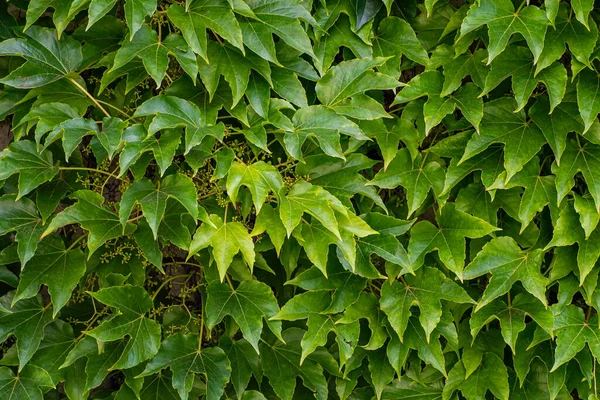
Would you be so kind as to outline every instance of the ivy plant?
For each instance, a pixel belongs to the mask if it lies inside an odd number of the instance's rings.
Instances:
[[[102,0],[0,0],[0,399],[99,399],[128,400],[393,399],[599,399],[600,312],[600,75],[599,16],[593,0]]]

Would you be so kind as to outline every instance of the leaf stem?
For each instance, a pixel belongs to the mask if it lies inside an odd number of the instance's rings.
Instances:
[[[186,277],[190,277],[192,273],[187,273],[189,274],[175,275],[170,277],[164,280],[154,293],[152,297],[152,301],[154,302],[159,292],[169,283],[174,280],[178,278]]]
[[[59,167],[59,170],[76,170],[89,171],[107,175],[119,180],[123,180],[118,176],[112,173],[94,168],[82,167]]]
[[[92,101],[106,116],[110,118],[111,116],[93,96],[82,86],[74,79],[72,78],[66,78],[72,83],[80,90],[89,97]]]
[[[69,252],[71,250],[80,242],[89,235],[88,234],[87,232],[86,232],[73,241],[69,247],[65,250],[65,252]]]

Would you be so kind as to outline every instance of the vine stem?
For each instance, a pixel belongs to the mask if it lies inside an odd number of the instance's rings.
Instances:
[[[80,242],[89,235],[88,234],[87,232],[86,232],[73,241],[69,247],[65,250],[65,252],[69,252],[72,249]]]
[[[110,118],[111,116],[93,96],[82,86],[74,79],[72,78],[66,78],[72,83],[80,90],[89,97],[92,101],[106,116]]]
[[[178,278],[187,277],[188,277],[193,273],[187,273],[189,274],[175,275],[170,277],[164,280],[160,286],[159,286],[155,292],[152,297],[152,298],[153,303],[155,299],[160,291],[170,282]]]
[[[83,167],[59,167],[60,170],[78,170],[95,172],[109,176],[119,180],[123,180],[118,176],[113,174],[113,173],[93,168]]]

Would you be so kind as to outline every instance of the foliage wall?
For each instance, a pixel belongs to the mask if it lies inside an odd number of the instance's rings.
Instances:
[[[0,117],[7,147],[0,154],[0,365],[0,399],[288,399],[597,399],[597,365],[600,354],[600,290],[598,286],[600,246],[600,89],[598,31],[594,0],[303,0],[17,0],[0,4]]]

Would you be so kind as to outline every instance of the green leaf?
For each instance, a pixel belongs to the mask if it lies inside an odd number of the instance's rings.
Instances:
[[[204,223],[197,229],[189,249],[188,258],[210,244],[213,249],[213,256],[217,265],[221,282],[225,279],[225,275],[235,255],[239,252],[241,252],[246,263],[252,271],[255,260],[255,255],[254,244],[246,227],[239,222],[223,222],[217,215],[213,215],[209,218],[214,224]]]
[[[28,60],[22,65],[0,80],[0,82],[6,85],[23,89],[29,89],[39,87],[57,81],[78,68],[83,60],[82,52],[80,43],[68,36],[58,39],[55,30],[35,26],[31,26],[26,32],[25,37],[13,38],[0,42],[0,56],[20,56]]]
[[[131,41],[125,43],[116,53],[112,67],[106,72],[109,74],[114,72],[139,58],[143,63],[144,67],[147,72],[153,79],[158,87],[160,87],[169,63],[169,55],[172,55],[195,83],[195,78],[198,72],[198,68],[194,54],[186,45],[182,37],[175,34],[171,34],[161,41],[160,41],[156,32],[146,25],[140,25],[139,29],[133,35]],[[128,0],[128,3],[140,0]]]
[[[428,221],[421,221],[413,226],[408,249],[409,256],[412,268],[416,269],[423,265],[425,255],[437,249],[440,259],[446,267],[456,274],[460,279],[464,279],[463,272],[465,257],[465,238],[481,238],[499,229],[484,221],[456,209],[453,203],[447,203],[436,218],[437,227]]]
[[[511,98],[504,97],[485,104],[484,111],[484,117],[481,124],[480,133],[471,136],[464,153],[458,164],[459,165],[487,148],[494,143],[504,143],[504,166],[507,172],[506,179],[510,179],[523,168],[526,163],[533,158],[545,142],[543,134],[538,127],[527,120],[524,111],[515,112],[515,101]]]
[[[515,241],[509,237],[499,237],[487,243],[471,263],[465,268],[463,276],[466,279],[473,279],[491,272],[492,276],[476,308],[478,310],[509,291],[516,281],[521,281],[526,290],[538,299],[547,307],[547,303],[545,292],[548,281],[541,273],[540,268],[544,252],[539,249],[526,252],[521,250]]]
[[[43,306],[42,302],[41,295],[36,295],[35,297],[18,302],[11,306],[14,298],[14,292],[11,292],[0,299],[0,305],[3,311],[0,317],[0,341],[4,342],[10,334],[14,335],[17,339],[17,351],[19,362],[19,370],[22,371],[38,349],[43,338],[45,326],[49,324],[52,320],[52,313],[49,307]]]
[[[301,20],[315,25],[316,22],[308,11],[300,4],[287,0],[268,1],[262,0],[253,0],[247,2],[255,17],[248,16],[240,18],[240,23],[244,44],[261,57],[274,63],[278,64],[274,41],[272,35],[276,35],[294,49],[314,57],[313,51],[309,38],[301,24]]]
[[[88,259],[102,244],[111,239],[117,238],[123,234],[123,228],[117,215],[103,206],[104,199],[100,194],[87,190],[81,190],[72,194],[70,198],[77,200],[77,203],[65,209],[54,218],[48,226],[42,236],[43,237],[66,225],[77,223],[81,224],[82,228],[89,231],[88,241],[87,243],[89,251]]]
[[[329,69],[318,81],[315,88],[317,96],[324,105],[331,107],[337,105],[346,98],[352,97],[363,93],[368,90],[377,90],[394,89],[402,84],[395,79],[389,76],[374,72],[372,69],[381,65],[387,60],[381,57],[371,59],[367,58],[353,60],[343,62]]]
[[[161,336],[161,329],[159,324],[143,315],[153,308],[152,300],[144,288],[139,286],[126,285],[119,287],[109,287],[89,294],[95,299],[121,312],[111,319],[106,320],[87,334],[97,340],[107,342],[121,340],[127,335],[129,339],[121,355],[115,363],[111,365],[108,369],[122,369],[134,367],[144,361],[150,359],[156,355],[159,349]]]
[[[600,100],[597,92],[600,90],[600,76],[595,72],[585,68],[579,75],[577,86],[577,101],[580,113],[584,123],[584,129],[583,133],[586,133],[597,119],[597,116],[600,112]]]
[[[7,149],[3,150],[0,154],[0,180],[5,180],[15,173],[19,173],[19,180],[18,184],[19,192],[16,198],[18,200],[32,191],[43,183],[51,180],[57,175],[59,168],[54,165],[52,153],[47,150],[38,151],[34,142],[29,141],[12,142]]]
[[[15,240],[18,244],[18,253],[22,268],[24,268],[29,260],[34,256],[37,248],[39,239],[43,232],[42,220],[39,215],[38,211],[33,202],[27,198],[16,199],[15,195],[5,195],[0,198],[0,234],[16,231]]]
[[[398,151],[395,157],[389,165],[387,169],[379,172],[368,184],[388,189],[394,189],[398,186],[402,186],[406,192],[408,207],[408,216],[410,217],[422,205],[431,190],[438,197],[443,190],[444,176],[444,171],[437,160],[424,158],[419,154],[416,159],[412,160],[409,150],[405,148]]]
[[[554,371],[563,364],[575,357],[577,353],[583,349],[587,343],[590,350],[595,357],[600,356],[600,349],[597,338],[600,333],[598,328],[597,315],[593,316],[589,321],[585,318],[583,310],[573,305],[569,305],[556,315],[554,330],[557,336],[554,363],[551,370]]]
[[[225,0],[193,0],[186,3],[185,9],[177,4],[171,5],[168,9],[168,17],[182,32],[185,39],[193,51],[201,56],[204,60],[208,61],[210,57],[207,45],[207,39],[206,30],[210,29],[218,34],[233,45],[243,51],[242,34],[240,27],[229,5]]]
[[[507,400],[509,399],[509,387],[507,370],[502,360],[494,353],[488,352],[483,355],[483,365],[467,378],[465,370],[464,363],[457,363],[450,372],[448,376],[448,380],[443,390],[443,398],[448,399],[454,391],[460,390],[465,398],[470,399],[477,399],[484,398],[488,390],[497,398]]]
[[[451,114],[457,108],[461,110],[465,118],[478,130],[483,116],[483,102],[479,97],[479,89],[473,84],[466,84],[453,94],[447,97],[441,97],[444,80],[442,74],[437,71],[427,71],[413,78],[395,97],[393,104],[397,104],[409,102],[424,96],[428,96],[428,100],[423,107],[423,112],[425,119],[425,133],[428,134],[432,128],[438,125],[446,115]]]
[[[449,95],[460,87],[464,78],[470,76],[473,81],[478,87],[483,88],[489,71],[489,67],[485,65],[484,61],[487,57],[487,51],[480,49],[474,52],[461,55],[443,64],[443,74],[445,79],[441,94],[444,97]]]
[[[282,400],[290,400],[294,397],[294,393],[296,386],[296,378],[300,376],[305,387],[315,393],[315,397],[320,400],[324,400],[328,398],[328,389],[321,365],[309,357],[300,364],[301,354],[301,349],[300,342],[305,332],[296,328],[292,328],[285,331],[283,334],[284,343],[278,341],[260,342],[260,357],[263,370],[275,392]]]
[[[369,140],[355,123],[344,117],[336,113],[331,109],[321,105],[301,107],[295,114],[292,120],[295,130],[286,132],[284,136],[284,141],[285,147],[291,156],[303,162],[302,151],[302,146],[309,136],[315,137],[324,153],[333,157],[345,159],[340,143],[340,134],[342,133],[358,140]]]
[[[582,286],[586,278],[592,271],[600,255],[600,250],[597,245],[599,239],[600,231],[593,230],[588,236],[585,232],[580,221],[580,217],[571,203],[567,203],[562,210],[555,224],[552,240],[547,244],[546,249],[555,246],[568,246],[579,242],[579,248],[577,256],[577,270],[579,273],[579,279]]]
[[[156,186],[146,178],[142,178],[133,183],[123,194],[119,212],[119,216],[124,232],[127,226],[127,221],[136,203],[140,204],[144,215],[153,233],[155,239],[157,238],[159,225],[163,219],[168,199],[174,199],[183,205],[196,222],[198,218],[198,208],[196,188],[193,182],[188,176],[181,174],[174,174],[166,177]]]
[[[173,386],[184,400],[188,399],[189,393],[192,389],[195,374],[202,374],[206,376],[206,399],[211,400],[216,400],[220,399],[231,374],[231,366],[224,351],[218,347],[201,349],[199,336],[195,334],[187,334],[177,333],[164,340],[160,346],[160,350],[148,364],[140,376],[150,376],[163,369],[169,367],[173,373]]]
[[[246,389],[252,375],[259,381],[262,381],[263,372],[260,363],[259,356],[249,342],[243,339],[234,342],[226,336],[222,336],[219,345],[226,353],[231,365],[231,381],[236,391],[238,399],[243,398],[244,393],[248,393]]]
[[[351,154],[345,161],[324,155],[309,156],[304,159],[305,163],[296,165],[296,174],[302,176],[308,176],[312,184],[320,186],[335,196],[347,206],[351,207],[351,199],[357,194],[367,197],[374,201],[379,206],[386,211],[386,207],[377,194],[374,188],[369,188],[367,179],[359,172],[367,170],[375,165],[376,162],[360,154]]]
[[[259,213],[270,192],[278,193],[280,188],[283,187],[283,181],[279,172],[276,168],[264,162],[260,161],[256,163],[247,165],[237,162],[232,163],[231,167],[228,174],[226,183],[227,191],[232,202],[235,204],[240,187],[245,185],[250,191],[257,214]]]
[[[223,76],[230,86],[233,100],[231,107],[235,107],[242,98],[247,88],[251,69],[255,70],[267,80],[271,84],[271,70],[268,62],[260,58],[247,56],[245,57],[236,49],[231,48],[225,45],[221,45],[211,40],[208,44],[208,62],[203,60],[198,60],[200,76],[212,100],[219,86],[221,76]]]
[[[586,182],[588,190],[594,200],[596,206],[596,210],[600,210],[600,183],[596,185],[597,172],[600,165],[600,148],[595,144],[589,142],[584,139],[578,139],[577,141],[571,139],[567,141],[565,150],[561,158],[560,166],[557,162],[552,164],[552,171],[556,177],[557,203],[560,204],[564,198],[575,184],[574,180],[574,176],[577,172],[581,172]]]
[[[380,22],[378,27],[377,34],[374,40],[373,47],[374,56],[379,57],[393,57],[378,67],[381,72],[394,78],[400,77],[400,62],[403,55],[409,59],[419,64],[426,65],[429,60],[428,55],[423,46],[418,40],[413,29],[408,22],[397,17],[387,17]]]
[[[550,113],[562,100],[565,94],[567,81],[567,72],[562,64],[558,63],[553,63],[546,68],[537,70],[534,64],[529,51],[525,47],[513,46],[508,46],[505,51],[492,61],[490,71],[487,76],[485,82],[485,86],[481,95],[487,95],[502,82],[510,76],[512,80],[512,88],[517,104],[515,111],[519,111],[524,108],[532,93],[536,88],[539,82],[543,82],[548,91],[548,96],[550,100]]]
[[[126,144],[120,156],[120,171],[119,176],[123,176],[127,171],[131,167],[138,161],[144,152],[152,151],[159,167],[161,176],[165,173],[166,169],[171,165],[173,158],[181,140],[181,135],[179,131],[175,130],[168,130],[162,133],[158,139],[153,135],[148,136],[148,133],[141,124],[136,124],[125,130],[123,134],[123,140]]]
[[[589,13],[593,10],[594,6],[593,1],[589,0],[577,0],[572,3],[572,7],[578,21],[582,24],[589,29],[588,24],[588,17]],[[593,20],[592,23],[593,25]]]
[[[279,194],[279,211],[280,217],[286,229],[288,237],[300,222],[304,213],[310,214],[321,222],[325,228],[332,232],[339,239],[341,239],[337,221],[334,210],[342,214],[346,214],[347,210],[342,205],[339,200],[322,188],[301,180],[293,186],[286,195],[282,189]]]
[[[568,45],[569,52],[581,63],[587,65],[596,45],[598,30],[594,21],[590,20],[589,26],[570,18],[568,6],[562,5],[558,10],[557,20],[553,28],[547,30],[544,42],[544,47],[536,67],[536,74],[540,71],[549,66],[561,57],[565,51],[565,45]],[[576,0],[572,7],[575,9]]]
[[[29,366],[22,370],[19,374],[15,376],[12,370],[8,367],[2,366],[0,369],[0,394],[4,399],[11,400],[27,399],[36,400],[43,400],[43,392],[54,386],[51,377],[44,369],[33,366]]]
[[[520,7],[517,11],[510,0],[483,0],[471,6],[461,25],[459,40],[469,33],[482,26],[487,24],[490,41],[488,48],[488,64],[505,49],[512,35],[519,32],[525,39],[534,57],[534,64],[538,60],[544,45],[544,39],[548,23],[545,12],[535,6]]]
[[[36,296],[42,284],[46,285],[51,296],[53,305],[53,318],[69,300],[73,290],[86,271],[85,256],[80,249],[66,250],[63,241],[56,237],[50,237],[40,243],[36,255],[32,258],[30,263],[22,269],[17,290],[12,302],[16,304],[19,300]]]
[[[130,32],[130,40],[133,41],[136,34],[144,25],[144,21],[147,16],[151,16],[155,13],[157,6],[154,0],[127,0],[125,3],[124,10],[125,16]]]
[[[267,320],[278,313],[279,308],[271,290],[266,284],[256,281],[243,281],[233,290],[226,284],[214,282],[207,287],[208,298],[206,306],[207,329],[212,329],[227,315],[231,315],[238,324],[244,336],[257,352],[259,351],[258,343],[262,332],[263,318]],[[280,334],[281,324],[269,323]]]
[[[508,304],[502,300],[496,300],[481,308],[473,314],[470,320],[471,335],[474,339],[484,326],[495,320],[499,320],[502,331],[502,335],[505,341],[511,348],[514,354],[517,349],[516,344],[518,336],[526,327],[525,318],[527,316],[531,318],[543,329],[551,335],[552,335],[554,323],[554,317],[551,309],[544,307],[538,300],[526,293],[520,293]]]

